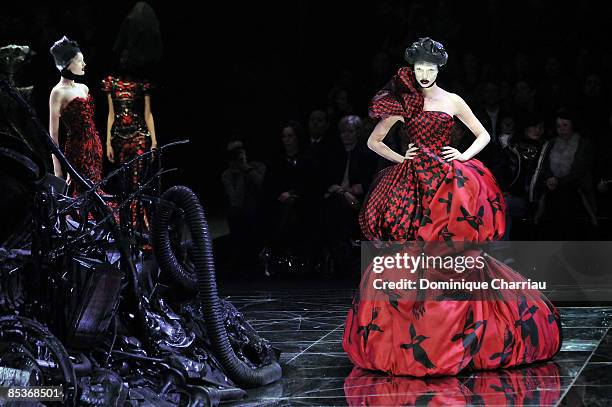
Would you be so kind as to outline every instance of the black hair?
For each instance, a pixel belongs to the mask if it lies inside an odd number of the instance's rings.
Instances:
[[[325,116],[326,120],[329,120],[328,113],[326,109],[322,107],[315,107],[310,110],[308,114],[308,118],[315,112],[322,112]]]
[[[440,67],[446,64],[448,59],[448,55],[442,44],[428,37],[424,37],[416,41],[405,50],[404,57],[407,62],[412,65],[416,62],[421,61],[433,63]]]
[[[569,120],[575,125],[576,123],[576,118],[574,113],[570,108],[566,107],[562,107],[558,109],[557,110],[555,114],[555,119],[560,118],[558,119]]]
[[[539,111],[534,111],[536,112],[526,114],[521,118],[520,123],[521,127],[525,132],[529,127],[533,127],[544,123],[545,121],[544,115]]]
[[[363,127],[363,122],[361,118],[359,116],[355,115],[346,115],[339,120],[338,125],[338,129],[341,130],[344,126],[348,126],[346,125],[357,127],[360,131]]]
[[[283,125],[281,129],[281,130],[287,128],[287,127],[292,128],[294,132],[297,138],[297,139],[301,141],[304,137],[304,129],[300,122],[296,120],[287,120]]]
[[[242,151],[246,151],[243,140],[237,137],[233,137],[228,141],[225,153],[226,160],[231,161],[235,161],[239,156]]]

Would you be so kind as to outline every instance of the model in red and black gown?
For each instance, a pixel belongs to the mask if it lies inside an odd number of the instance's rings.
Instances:
[[[122,164],[149,151],[157,148],[153,115],[151,111],[151,84],[144,80],[136,80],[127,75],[121,76],[107,76],[102,83],[102,89],[107,95],[109,110],[107,124],[107,158],[114,163]],[[137,160],[129,166],[129,179],[124,192],[129,193],[133,192],[138,186],[146,172],[146,164],[149,160]],[[142,226],[148,227],[148,217],[139,205],[137,201],[133,201],[130,207],[132,223],[136,227],[142,219]]]
[[[98,183],[102,178],[102,167],[103,151],[102,146],[94,121],[94,105],[92,97],[89,93],[86,97],[76,97],[66,104],[61,111],[61,120],[67,132],[67,136],[64,149],[65,156],[78,172],[90,180],[94,183]]]
[[[412,66],[401,68],[388,84],[376,94],[370,105],[370,116],[381,120],[367,143],[373,150],[399,163],[381,171],[372,185],[361,211],[359,221],[365,239],[370,241],[483,242],[498,240],[503,236],[505,203],[501,192],[492,174],[480,161],[472,158],[489,140],[489,136],[464,102],[459,97],[434,86],[438,67],[445,63],[447,56],[441,44],[425,37],[407,49],[406,58]],[[346,318],[343,347],[351,361],[361,368],[386,372],[393,375],[427,376],[455,375],[462,371],[503,368],[549,359],[559,351],[561,344],[561,325],[558,310],[537,289],[504,291],[502,301],[492,292],[476,292],[467,300],[440,299],[448,293],[419,290],[369,290],[374,280],[382,275],[373,273],[371,265],[363,274],[359,291]],[[498,278],[508,281],[526,281],[523,277],[501,262],[486,256],[486,266],[480,271],[453,276],[474,281],[487,281]],[[398,120],[403,122],[402,129],[411,146],[405,157],[375,145]],[[478,136],[474,144],[463,153],[448,147],[455,114]],[[448,272],[429,269],[422,271],[429,280],[448,280]]]
[[[124,76],[107,76],[102,83],[102,91],[108,94],[109,110],[107,136],[107,154],[109,161],[121,164],[149,150],[157,148],[150,98],[151,84],[147,81],[134,79]],[[137,184],[144,166],[144,162],[140,161],[132,167],[131,177],[133,185]]]
[[[94,107],[93,100],[86,85],[74,81],[84,75],[85,60],[76,42],[64,37],[53,45],[50,50],[61,76],[59,83],[52,89],[49,102],[50,114],[49,133],[58,145],[59,121],[61,120],[67,132],[67,136],[64,147],[64,154],[72,166],[82,175],[94,183],[100,182],[102,178],[102,162],[103,152],[101,143],[94,120]],[[55,175],[61,177],[63,173],[58,160],[53,156]],[[82,186],[72,184],[71,189],[73,195],[84,191]]]

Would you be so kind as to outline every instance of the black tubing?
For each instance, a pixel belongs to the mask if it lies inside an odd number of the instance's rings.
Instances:
[[[197,276],[184,268],[177,258],[170,243],[168,228],[171,216],[173,211],[171,210],[162,216],[158,215],[155,216],[152,227],[152,242],[156,258],[161,271],[171,276],[173,281],[177,283],[190,294],[196,293],[197,289]]]
[[[180,207],[184,212],[185,220],[190,230],[193,246],[193,254],[197,280],[197,292],[198,298],[202,305],[205,318],[205,323],[213,351],[230,378],[238,385],[249,388],[261,386],[277,381],[282,377],[282,368],[275,360],[270,364],[253,369],[237,357],[230,344],[225,327],[222,313],[222,309],[217,290],[215,268],[211,239],[204,210],[197,197],[190,189],[184,186],[174,186],[166,191],[162,196],[156,212],[153,229],[153,240],[154,252],[159,263],[173,266],[178,264],[172,250],[168,230],[169,222],[173,211]],[[186,272],[181,268],[170,272],[175,276]]]

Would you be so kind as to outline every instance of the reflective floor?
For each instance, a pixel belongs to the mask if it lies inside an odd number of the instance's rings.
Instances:
[[[400,406],[612,406],[612,322],[612,307],[561,307],[564,341],[561,351],[552,362],[522,368],[489,372],[478,372],[460,376],[425,379],[402,377],[394,378],[355,368],[344,354],[341,344],[344,320],[356,283],[302,282],[259,288],[238,289],[226,286],[221,293],[242,311],[255,329],[282,351],[283,380],[263,388],[249,391],[249,397],[241,402],[228,404],[232,406],[338,406],[355,405]]]

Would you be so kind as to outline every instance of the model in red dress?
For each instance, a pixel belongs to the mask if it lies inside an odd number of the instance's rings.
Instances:
[[[49,132],[55,142],[58,143],[59,125],[60,119],[66,129],[67,136],[64,148],[64,154],[73,167],[82,175],[94,183],[101,181],[102,177],[102,145],[94,121],[94,107],[92,98],[86,85],[76,82],[77,79],[82,78],[85,73],[84,69],[86,65],[83,56],[76,42],[64,37],[51,46],[50,51],[54,58],[56,66],[60,72],[61,78],[59,82],[51,91],[49,104],[50,112]],[[55,175],[61,177],[63,173],[58,160],[53,156]],[[82,187],[71,186],[73,193],[82,192]]]
[[[157,144],[150,98],[151,84],[147,81],[132,80],[128,77],[108,76],[102,81],[102,91],[107,93],[109,107],[107,137],[107,156],[110,162],[115,162],[117,156],[119,165],[151,149],[157,148]],[[132,166],[132,176],[133,186],[138,184],[144,165],[141,160],[137,165]]]
[[[103,151],[101,142],[94,121],[94,106],[92,97],[89,94],[85,97],[76,97],[66,104],[61,110],[61,120],[67,131],[67,136],[64,149],[66,157],[76,170],[94,183],[98,183],[102,178],[102,167]]]
[[[473,158],[489,141],[489,135],[462,99],[437,87],[435,81],[439,67],[446,62],[447,55],[440,43],[424,37],[407,49],[406,58],[412,66],[402,68],[371,102],[370,116],[381,119],[368,140],[369,147],[397,164],[383,170],[372,185],[360,213],[360,225],[365,238],[372,241],[479,242],[498,240],[503,236],[505,203],[501,192],[492,174],[481,162]],[[347,316],[343,340],[344,350],[356,366],[397,375],[425,376],[436,375],[454,375],[463,370],[507,367],[549,359],[559,351],[561,343],[561,325],[557,309],[537,290],[506,290],[502,294],[491,291],[462,292],[469,298],[452,297],[458,292],[414,290],[371,290],[373,281],[382,275],[373,273],[371,265],[363,274],[360,289]],[[515,282],[526,281],[522,276],[492,257],[487,257],[483,270],[452,276],[472,281],[490,281],[497,278]],[[448,146],[455,115],[477,136],[474,144],[462,153]],[[383,146],[382,139],[397,121],[403,121],[402,130],[411,144],[404,157]],[[420,276],[429,280],[448,280],[449,275],[440,270],[425,269]]]

